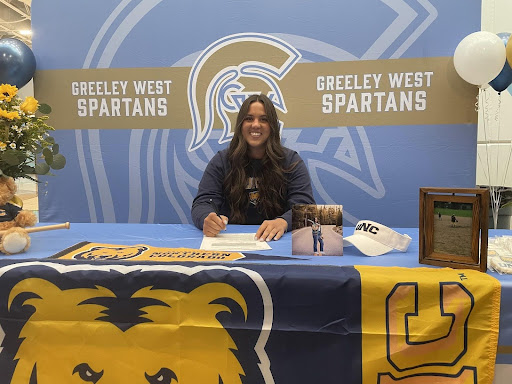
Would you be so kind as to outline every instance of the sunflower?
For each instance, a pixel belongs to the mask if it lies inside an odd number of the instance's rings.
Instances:
[[[18,88],[14,86],[7,84],[1,84],[0,87],[0,101],[4,101],[10,102],[15,95],[17,94]]]
[[[0,108],[0,117],[2,117],[11,120],[16,119],[20,119],[20,117],[18,111],[13,111],[9,112],[5,110]]]
[[[65,157],[60,153],[59,146],[49,134],[55,129],[46,123],[48,118],[47,114],[51,112],[51,108],[45,104],[40,105],[34,97],[29,96],[22,100],[17,94],[17,87],[7,84],[0,84],[0,174],[15,178],[26,178],[37,181],[33,175],[52,175],[51,170],[58,170],[64,167],[66,162]]]

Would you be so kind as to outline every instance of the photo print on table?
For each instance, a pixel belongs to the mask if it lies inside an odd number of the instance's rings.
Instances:
[[[292,255],[331,256],[343,256],[343,205],[338,205],[297,204],[292,207]]]

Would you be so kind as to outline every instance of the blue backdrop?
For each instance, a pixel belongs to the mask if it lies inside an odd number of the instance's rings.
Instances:
[[[91,2],[66,2],[49,0],[34,3],[32,9],[33,45],[38,71],[71,69],[192,67],[203,50],[214,42],[236,33],[256,32],[280,38],[301,53],[300,63],[312,63],[452,56],[456,46],[466,35],[480,29],[480,1],[410,0],[366,0],[355,2],[331,0],[305,1],[205,1],[175,2],[159,0],[130,0]],[[420,187],[474,187],[476,159],[476,124],[423,125],[419,121],[416,125],[343,126],[315,127],[285,126],[282,135],[284,145],[298,151],[310,170],[316,200],[318,204],[343,204],[345,226],[366,218],[397,227],[416,227],[418,223],[418,199]],[[184,126],[180,129],[103,129],[102,125],[79,130],[70,126],[54,133],[69,163],[54,177],[43,177],[39,191],[40,221],[189,223],[191,203],[204,168],[215,152],[228,144],[219,142],[222,132],[215,129],[195,151],[188,150],[193,134],[192,126]]]

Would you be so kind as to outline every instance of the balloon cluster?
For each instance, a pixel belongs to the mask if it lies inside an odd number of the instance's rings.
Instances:
[[[509,63],[512,63],[512,39],[510,33],[500,33],[496,34],[484,31],[479,31],[466,36],[458,45],[454,54],[454,65],[457,72],[465,81],[483,88],[490,86],[499,93],[508,88],[512,83],[512,69]]]
[[[31,80],[35,72],[36,66],[36,62],[35,57],[31,49],[26,44],[19,40],[14,38],[0,38],[0,84],[6,84],[15,85],[18,89],[21,88]]]

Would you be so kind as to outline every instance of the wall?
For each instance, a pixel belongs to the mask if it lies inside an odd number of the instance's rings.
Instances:
[[[34,80],[35,98],[52,106],[51,124],[56,127],[55,137],[68,160],[66,167],[41,184],[39,191],[40,221],[133,222],[190,222],[190,206],[206,164],[217,150],[227,147],[238,105],[249,93],[262,92],[272,96],[283,123],[282,136],[283,144],[299,152],[309,169],[317,204],[343,204],[345,226],[363,219],[369,219],[394,227],[417,227],[419,187],[474,187],[476,158],[477,114],[473,107],[475,90],[455,73],[452,56],[457,43],[468,34],[481,28],[481,2],[463,0],[395,1],[366,0],[358,2],[322,0],[313,3],[304,1],[174,2],[151,0],[88,2],[33,2],[33,49],[39,66]],[[170,81],[163,91],[135,89],[136,82]],[[117,84],[127,84],[126,94],[114,96],[103,91]],[[155,110],[142,108],[135,103],[153,102],[163,103]],[[92,89],[76,89],[77,84],[93,85]],[[122,101],[124,108],[109,108]],[[361,81],[365,77],[369,80],[363,90]],[[327,81],[339,78],[340,84]],[[399,85],[392,78],[403,79]]]
[[[511,86],[507,91],[503,91],[500,95],[489,87],[480,100],[478,139],[477,164],[476,163],[477,175],[476,181],[477,185],[490,185],[512,187],[512,105]],[[512,3],[508,0],[483,0],[482,5],[482,30],[497,33],[505,32],[512,33]],[[512,228],[511,208],[505,208],[500,211],[500,217],[498,223],[498,228]],[[489,222],[493,227],[493,220]]]

